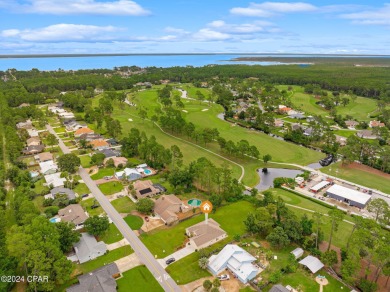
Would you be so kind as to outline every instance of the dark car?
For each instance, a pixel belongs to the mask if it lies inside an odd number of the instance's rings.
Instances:
[[[88,194],[82,194],[81,197],[82,198],[88,197],[90,195]]]
[[[168,258],[170,259],[166,260],[166,264],[168,265],[174,262],[175,262],[175,258]]]
[[[94,209],[99,207],[99,205],[91,205],[91,209]]]
[[[144,221],[149,222],[149,217],[148,218],[147,216],[143,218],[146,220]]]

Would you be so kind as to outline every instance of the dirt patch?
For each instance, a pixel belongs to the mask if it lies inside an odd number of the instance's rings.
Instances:
[[[373,168],[366,165],[361,164],[354,162],[346,166],[342,166],[342,168],[348,169],[348,168],[352,169],[356,169],[373,174],[380,176],[387,179],[390,179],[390,174],[385,173],[379,170]]]

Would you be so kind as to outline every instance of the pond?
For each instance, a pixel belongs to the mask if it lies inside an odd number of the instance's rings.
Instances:
[[[300,170],[289,169],[277,168],[268,168],[268,172],[263,174],[262,169],[258,169],[258,174],[260,177],[260,182],[256,187],[259,191],[263,191],[273,187],[273,181],[275,178],[282,177],[295,178],[298,174],[302,174],[304,172]]]

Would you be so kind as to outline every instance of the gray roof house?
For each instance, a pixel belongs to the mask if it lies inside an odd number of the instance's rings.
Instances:
[[[94,236],[87,233],[81,233],[80,241],[74,244],[74,248],[75,252],[80,264],[94,259],[105,254],[107,252],[107,248],[105,243],[103,241],[97,242]]]
[[[222,240],[227,237],[227,233],[222,229],[221,229],[219,224],[213,219],[208,219],[208,224],[204,221],[201,222],[187,228],[186,229],[186,234],[189,238],[189,245],[193,246],[194,248],[199,249],[207,247],[217,242]]]
[[[323,268],[324,266],[324,264],[317,258],[310,255],[309,255],[299,262],[299,264],[301,264],[307,267],[313,274],[317,272]]]
[[[289,292],[291,291],[282,285],[280,284],[276,284],[278,285],[274,285],[269,291],[270,292]]]
[[[66,194],[68,199],[70,200],[74,200],[76,198],[75,193],[73,190],[67,188],[61,187],[56,187],[51,190],[50,189],[50,194],[44,196],[46,200],[50,198],[55,199],[56,196],[60,194]]]
[[[70,222],[75,224],[77,230],[77,227],[81,227],[88,218],[87,214],[86,214],[81,205],[77,204],[71,204],[64,208],[59,210],[58,213],[60,219],[64,222]]]
[[[301,257],[303,255],[304,251],[302,248],[297,248],[295,249],[291,252],[290,253],[294,255],[295,259],[297,259]]]
[[[86,274],[82,275],[78,277],[79,283],[68,288],[67,287],[67,292],[117,292],[117,284],[115,279],[120,273],[118,268],[115,263],[111,263],[111,264],[101,267]]]

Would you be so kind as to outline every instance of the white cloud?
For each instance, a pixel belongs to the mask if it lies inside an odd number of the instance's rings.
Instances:
[[[184,34],[188,34],[189,32],[185,30],[180,28],[171,27],[167,27],[163,30],[168,33],[172,33],[181,35]]]
[[[313,5],[308,3],[298,2],[264,2],[262,3],[250,3],[249,7],[236,7],[231,9],[230,12],[237,15],[257,17],[270,17],[275,15],[279,13],[285,13],[304,12],[313,11],[317,10],[317,7]]]
[[[137,16],[150,14],[150,12],[135,2],[130,0],[120,0],[108,2],[95,0],[29,0],[30,4],[20,3],[15,3],[11,6],[9,3],[8,8],[12,8],[16,12],[46,14],[62,15],[79,14],[106,15],[124,15]]]
[[[47,27],[35,29],[27,29],[23,30],[11,29],[1,31],[0,35],[5,38],[14,38],[31,42],[56,42],[79,41],[107,41],[115,38],[110,34],[122,30],[121,28],[110,26],[79,25],[77,24],[55,24]]]
[[[198,41],[221,41],[226,40],[231,38],[232,37],[228,34],[216,31],[208,28],[203,28],[205,29],[200,29],[199,31],[194,34],[193,33],[193,38]]]
[[[259,21],[251,23],[235,24],[229,24],[221,20],[215,20],[207,25],[217,31],[225,33],[234,34],[250,34],[262,32],[266,31],[265,28],[273,25],[272,23],[264,21]]]
[[[347,19],[352,20],[352,22],[356,24],[371,25],[379,25],[390,26],[390,4],[384,4],[384,7],[377,9],[366,10],[361,12],[352,13],[346,14],[341,15],[341,17]]]

